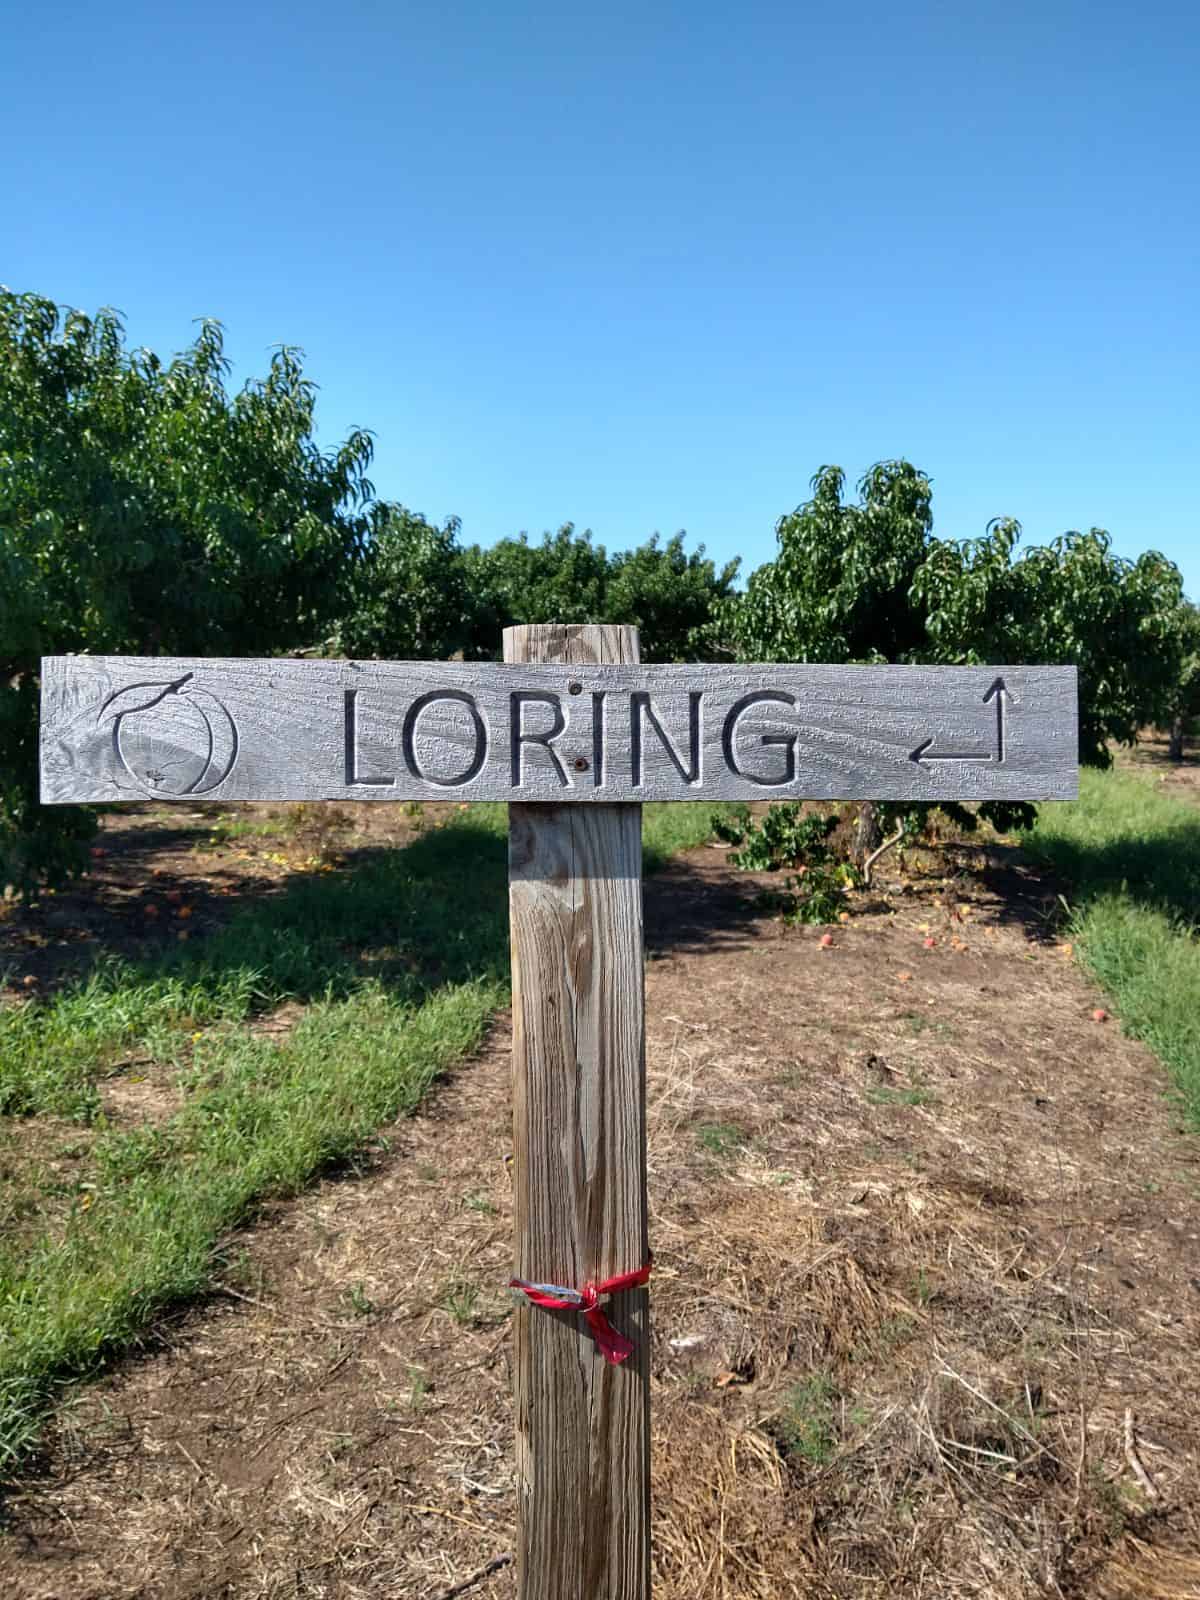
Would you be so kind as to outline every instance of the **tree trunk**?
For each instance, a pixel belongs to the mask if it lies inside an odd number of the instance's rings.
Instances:
[[[1173,718],[1169,730],[1169,759],[1176,763],[1182,763],[1184,756],[1185,726],[1186,718],[1180,714]]]
[[[863,801],[858,805],[853,837],[852,854],[854,864],[861,869],[866,860],[882,843],[883,834],[877,802],[872,801]]]

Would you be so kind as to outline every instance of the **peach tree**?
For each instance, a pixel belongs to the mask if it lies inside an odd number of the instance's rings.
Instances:
[[[1154,551],[1129,561],[1115,555],[1105,531],[1068,532],[1049,545],[1019,551],[1020,525],[1013,518],[994,521],[981,539],[958,542],[934,536],[931,479],[907,460],[877,463],[860,480],[857,500],[847,498],[840,468],[823,466],[812,481],[812,497],[777,523],[778,555],[751,574],[745,592],[720,606],[711,643],[742,660],[965,664],[1010,663],[1075,664],[1079,670],[1080,760],[1086,764],[1107,766],[1112,742],[1132,743],[1140,727],[1164,720],[1184,675],[1181,578],[1176,566]],[[896,843],[919,836],[933,807],[862,804],[851,854],[860,867],[879,849],[886,828]],[[989,804],[976,811],[942,804],[962,826],[973,828],[981,816],[1001,827],[1032,823],[1031,805]]]
[[[229,394],[221,326],[204,321],[190,347],[166,363],[149,350],[127,348],[120,317],[107,309],[93,316],[61,308],[43,297],[0,289],[0,883],[26,887],[80,865],[93,820],[86,812],[41,809],[35,791],[38,660],[42,654],[79,651],[137,654],[268,654],[312,645],[339,607],[345,583],[368,542],[370,438],[356,430],[339,448],[323,452],[313,438],[314,392],[295,349],[278,349],[265,376]]]

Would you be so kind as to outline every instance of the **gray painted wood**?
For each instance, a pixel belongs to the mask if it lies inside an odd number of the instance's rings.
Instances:
[[[517,1277],[574,1288],[640,1267],[647,1260],[647,1218],[640,806],[636,804],[510,806],[510,912],[513,962],[515,1266]],[[514,1336],[519,1592],[522,1600],[648,1600],[650,1589],[649,1484],[649,1306],[645,1288],[616,1295],[607,1304],[609,1318],[634,1344],[634,1353],[620,1367],[605,1363],[581,1317],[519,1305]],[[637,661],[637,634],[631,627],[536,627],[506,629],[505,656],[560,661],[581,672],[593,663]]]
[[[649,800],[810,798],[902,800],[1068,799],[1078,792],[1075,668],[737,665],[647,666],[615,661],[470,663],[128,658],[72,656],[43,661],[41,793],[45,803],[155,799],[272,800],[504,800],[596,803]]]

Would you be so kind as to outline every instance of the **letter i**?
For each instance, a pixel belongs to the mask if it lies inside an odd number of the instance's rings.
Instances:
[[[602,787],[604,780],[604,744],[606,713],[606,691],[592,691],[593,753],[592,765],[593,777],[593,786],[597,788]]]

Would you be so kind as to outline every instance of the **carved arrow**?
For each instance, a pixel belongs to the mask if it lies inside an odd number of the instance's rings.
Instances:
[[[1011,694],[1002,677],[997,676],[983,697],[983,703],[987,704],[994,699],[996,704],[996,748],[994,754],[931,751],[935,741],[936,735],[926,739],[910,753],[909,759],[920,766],[935,761],[984,762],[1003,764],[1005,755],[1006,715],[1006,703]]]
[[[997,763],[1003,763],[1005,756],[1006,704],[1011,694],[1002,677],[997,676],[983,698],[985,704],[994,699],[996,706]]]

